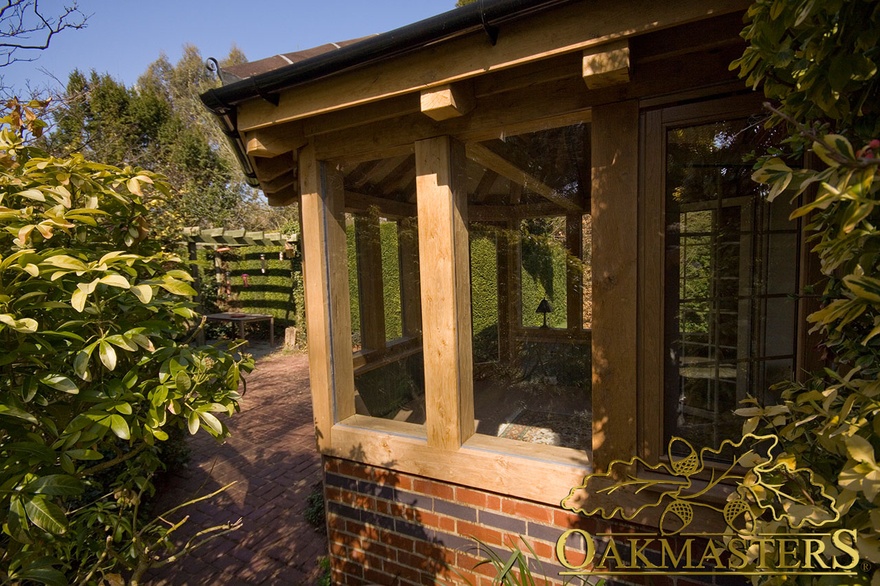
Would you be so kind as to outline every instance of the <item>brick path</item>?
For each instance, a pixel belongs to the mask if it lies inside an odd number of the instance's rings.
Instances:
[[[232,434],[224,446],[201,432],[190,440],[192,459],[187,469],[170,479],[168,485],[162,489],[162,501],[178,503],[213,491],[227,483],[237,481],[227,492],[189,508],[190,520],[185,526],[187,535],[203,528],[242,518],[243,528],[217,539],[180,561],[148,574],[146,582],[153,586],[202,585],[313,585],[319,574],[317,559],[327,554],[327,539],[303,520],[306,498],[321,479],[320,458],[316,450],[309,387],[307,356],[301,354],[275,354],[259,360],[256,369],[248,377],[248,386],[241,410],[229,423]]]

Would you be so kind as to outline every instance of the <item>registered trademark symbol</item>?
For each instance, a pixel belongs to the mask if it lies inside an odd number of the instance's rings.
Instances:
[[[860,568],[863,573],[870,573],[873,569],[873,563],[867,560],[862,560],[860,563]]]

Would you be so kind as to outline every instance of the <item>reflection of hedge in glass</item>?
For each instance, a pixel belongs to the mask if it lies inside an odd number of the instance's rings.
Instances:
[[[474,335],[473,350],[475,362],[495,361],[498,357],[498,313],[497,246],[496,235],[492,232],[474,224],[471,228],[470,253],[471,261],[471,288],[473,331]]]
[[[522,268],[521,277],[522,299],[522,326],[527,327],[540,327],[543,323],[543,316],[535,312],[541,300],[545,298],[550,302],[552,310],[547,316],[548,327],[563,328],[567,327],[566,306],[566,273],[565,222],[563,217],[525,219],[521,226],[521,248]]]
[[[400,285],[400,267],[398,223],[393,221],[387,221],[383,219],[380,223],[380,245],[382,261],[382,275],[369,275],[370,278],[381,278],[383,283],[383,297],[386,341],[403,337]],[[354,216],[346,214],[347,251],[349,278],[350,311],[353,345],[357,350],[360,346],[361,334],[360,302],[357,259],[357,249]]]

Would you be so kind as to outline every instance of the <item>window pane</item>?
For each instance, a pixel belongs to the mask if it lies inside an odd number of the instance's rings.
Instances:
[[[589,126],[575,125],[468,145],[468,212],[470,227],[474,370],[474,402],[478,433],[526,442],[541,443],[590,450],[591,437],[590,370],[591,271],[589,266],[591,225],[589,214]]]
[[[765,400],[768,386],[793,372],[795,353],[795,325],[799,251],[798,224],[786,219],[792,207],[781,198],[771,205],[765,201],[763,188],[751,181],[751,166],[743,160],[746,153],[763,150],[775,142],[774,134],[745,120],[735,120],[668,130],[666,172],[667,231],[666,308],[667,356],[665,436],[680,436],[699,446],[717,446],[723,438],[736,437],[743,422],[732,413],[748,394]]]
[[[422,424],[425,420],[424,380],[421,335],[415,191],[415,161],[412,155],[343,165],[345,197],[353,356],[355,371],[356,413]]]

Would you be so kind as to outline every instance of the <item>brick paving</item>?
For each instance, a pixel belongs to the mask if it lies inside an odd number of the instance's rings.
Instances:
[[[229,421],[231,436],[223,446],[202,432],[189,440],[193,456],[188,467],[169,478],[162,489],[159,512],[177,503],[211,492],[230,482],[237,483],[224,493],[188,508],[189,520],[182,530],[181,538],[202,529],[242,518],[243,528],[218,538],[178,562],[147,574],[146,583],[153,586],[202,585],[313,585],[319,576],[318,559],[327,554],[327,539],[304,520],[306,498],[321,479],[321,460],[316,451],[306,355],[277,353],[258,360],[256,369],[247,377],[248,384],[240,412]]]

